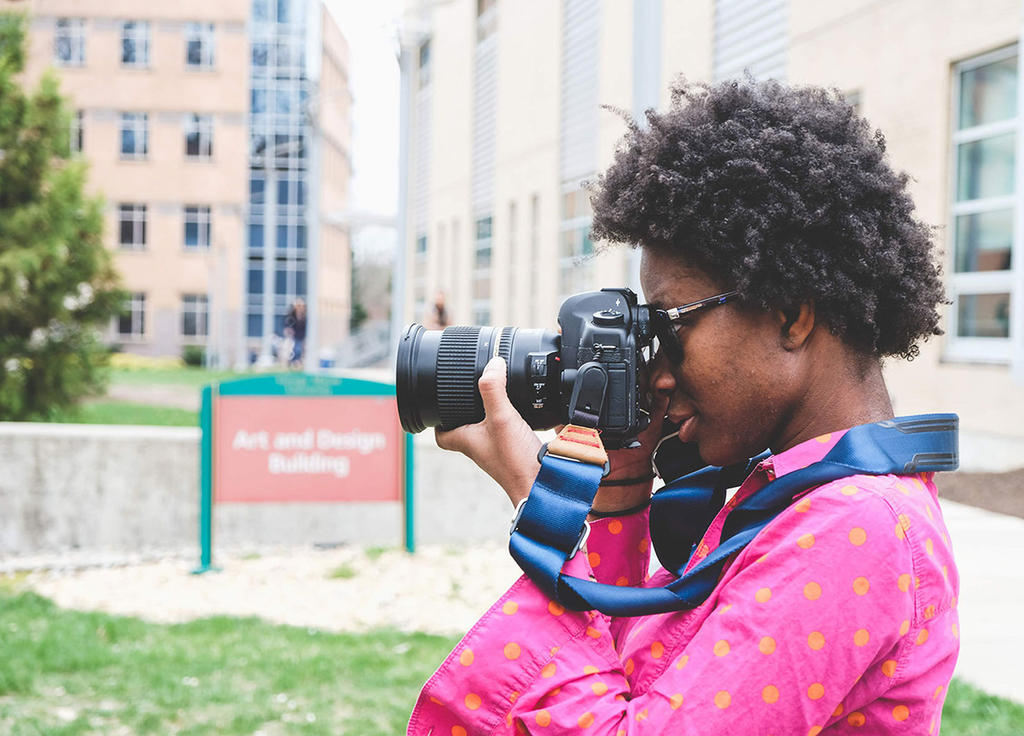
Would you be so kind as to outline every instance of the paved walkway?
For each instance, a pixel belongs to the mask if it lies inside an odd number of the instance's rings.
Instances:
[[[995,513],[941,499],[944,517],[949,530],[961,580],[961,593],[958,605],[960,619],[961,649],[955,674],[988,692],[1024,703],[1024,519]]]

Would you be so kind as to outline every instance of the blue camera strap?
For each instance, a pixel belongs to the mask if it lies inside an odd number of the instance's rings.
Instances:
[[[651,535],[660,561],[678,577],[661,588],[613,586],[562,574],[562,567],[584,544],[590,527],[586,519],[606,467],[590,449],[578,455],[557,439],[542,451],[541,467],[530,494],[518,507],[511,531],[509,550],[520,567],[546,594],[571,610],[597,610],[612,616],[638,616],[694,608],[706,600],[718,582],[726,560],[744,547],[800,494],[814,487],[852,475],[906,474],[955,470],[958,466],[958,417],[954,414],[930,414],[898,418],[851,428],[821,460],[772,481],[733,508],[726,519],[721,545],[683,575],[695,546],[720,508],[725,489],[738,485],[765,455],[728,468],[709,466],[671,482],[652,496]]]

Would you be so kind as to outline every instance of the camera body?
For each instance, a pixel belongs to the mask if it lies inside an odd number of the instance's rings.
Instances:
[[[650,420],[641,405],[639,378],[643,350],[653,338],[649,307],[639,304],[636,296],[629,288],[608,288],[569,296],[559,309],[558,322],[562,332],[506,327],[456,326],[433,332],[416,323],[405,328],[399,345],[396,380],[399,415],[404,430],[415,433],[434,425],[446,430],[484,419],[477,383],[486,363],[494,356],[504,357],[508,368],[506,388],[511,402],[532,428],[541,429],[568,422],[600,428],[605,446],[611,449],[631,446]]]

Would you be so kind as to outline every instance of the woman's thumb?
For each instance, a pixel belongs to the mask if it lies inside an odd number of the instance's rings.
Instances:
[[[507,367],[504,358],[497,356],[491,359],[486,365],[479,380],[479,389],[483,405],[485,416],[492,416],[498,413],[506,407],[511,405],[506,392]]]

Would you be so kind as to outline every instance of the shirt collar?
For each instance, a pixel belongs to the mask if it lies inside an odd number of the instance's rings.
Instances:
[[[765,471],[771,480],[803,468],[822,459],[838,442],[849,429],[845,429],[816,437],[769,457],[760,464],[758,468]]]

